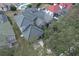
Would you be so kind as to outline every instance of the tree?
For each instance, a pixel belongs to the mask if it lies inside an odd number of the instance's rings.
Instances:
[[[33,6],[30,4],[26,6],[29,8],[31,8]]]
[[[17,8],[13,5],[10,7],[11,12],[12,11],[16,11]]]
[[[41,4],[42,3],[38,3],[36,7],[38,8]]]
[[[14,48],[4,48],[0,49],[0,56],[13,56],[14,54],[14,50],[15,52]]]
[[[61,18],[57,21],[54,21],[48,29],[45,29],[44,40],[45,38],[46,44],[49,48],[52,48],[50,49],[56,53],[56,55],[61,55],[59,54],[63,53],[68,50],[71,46],[75,46],[78,41],[79,43],[79,12],[78,11],[79,9],[78,4],[75,8],[74,6],[72,10],[70,10],[70,12],[68,14]],[[74,55],[79,55],[78,53]]]

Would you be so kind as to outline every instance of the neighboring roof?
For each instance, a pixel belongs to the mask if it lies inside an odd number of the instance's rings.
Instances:
[[[0,13],[0,22],[1,20],[0,25],[0,33],[7,35],[14,35],[14,32],[11,25],[8,20],[7,16],[2,13],[1,15]]]
[[[59,5],[63,7],[65,7],[66,3],[60,3]]]
[[[7,43],[13,44],[11,43],[13,43],[17,40],[15,40],[15,35],[11,25],[8,20],[6,15],[5,15],[2,13],[0,13],[1,17],[0,15],[0,22],[1,20],[0,25],[0,48],[4,46],[9,47],[11,46]],[[9,43],[9,41],[10,41],[10,42]]]
[[[60,9],[58,4],[56,5],[52,5],[48,7],[48,10],[54,13],[57,13],[59,10]]]
[[[59,5],[67,9],[68,10],[70,10],[72,7],[72,3],[60,3]]]
[[[12,4],[8,3],[4,4],[6,3],[0,3],[0,11],[6,11],[10,10],[10,5]]]
[[[72,7],[72,3],[66,3],[66,9],[70,10]]]
[[[43,30],[42,30],[39,28],[33,25],[30,25],[23,33],[24,37],[28,40],[28,39],[32,40],[30,39],[34,40],[32,39],[37,39],[43,34]]]
[[[0,24],[0,33],[7,35],[14,35],[14,32],[9,22],[8,21],[3,24]]]
[[[6,17],[2,11],[0,11],[0,23],[3,22],[3,23],[7,21],[7,15]]]

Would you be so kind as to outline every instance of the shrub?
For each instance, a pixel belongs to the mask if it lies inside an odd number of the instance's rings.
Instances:
[[[79,38],[78,40],[79,36],[78,37],[79,33],[79,12],[78,14],[79,7],[77,4],[76,6],[78,7],[75,7],[66,15],[62,18],[57,20],[58,21],[53,21],[53,22],[49,28],[48,26],[48,29],[43,30],[45,31],[44,34],[45,32],[44,37],[43,39],[47,39],[45,40],[46,42],[46,46],[48,46],[51,50],[55,52],[56,55],[60,55],[60,54],[65,52],[66,51],[71,47],[74,46],[75,48],[75,43],[76,45],[78,41],[79,43]],[[74,50],[73,54],[70,53],[70,55],[75,55],[79,55],[79,53],[76,53],[79,52],[79,50],[77,47],[76,51],[78,52],[75,52]]]
[[[10,8],[11,11],[16,11],[17,8],[16,7],[12,5]]]
[[[42,3],[38,3],[36,7],[38,8],[41,4]]]
[[[33,6],[30,4],[26,6],[29,8],[31,8]]]

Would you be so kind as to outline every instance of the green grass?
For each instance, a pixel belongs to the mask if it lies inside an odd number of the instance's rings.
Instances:
[[[66,51],[71,47],[74,46],[75,48],[75,44],[76,46],[77,47],[79,48],[78,45],[77,46],[76,43],[79,42],[79,13],[78,12],[79,8],[78,7],[74,7],[71,11],[70,9],[70,12],[65,16],[61,18],[57,21],[53,22],[50,27],[47,28],[49,29],[45,29],[44,40],[45,38],[46,44],[47,46],[52,49],[52,52],[53,50],[56,55],[60,55],[60,54],[65,52]],[[75,55],[79,55],[76,51],[76,54],[72,53]],[[56,27],[56,31],[55,29]]]

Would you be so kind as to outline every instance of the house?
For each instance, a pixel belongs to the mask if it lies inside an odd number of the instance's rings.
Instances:
[[[6,15],[2,13],[4,12],[0,11],[0,48],[5,47],[9,47],[9,48],[13,47],[13,45],[16,41],[15,35],[11,25],[10,24]]]
[[[40,37],[43,33],[43,32],[39,27],[35,26],[33,21],[31,20],[29,19],[31,18],[26,18],[22,15],[17,15],[16,17],[15,15],[15,20],[22,33],[22,34],[26,40],[32,40],[33,38],[36,39]],[[20,17],[20,18],[19,19],[19,17]]]
[[[37,8],[26,8],[22,13],[15,16],[14,15],[15,21],[20,29],[22,33],[22,37],[23,36],[28,40],[30,40],[34,38],[34,39],[38,39],[43,33],[43,30],[41,29],[43,25],[44,26],[49,23],[53,20],[53,17],[48,14],[45,12],[43,12],[45,11],[40,9],[39,11]],[[34,35],[33,36],[33,34],[34,34]]]
[[[34,39],[32,38],[37,39],[43,34],[43,30],[38,27],[34,25],[34,21],[30,19],[33,19],[29,17],[31,16],[27,17],[22,16],[24,15],[17,15],[16,17],[15,15],[15,20],[22,33],[22,34],[26,40],[30,40]],[[20,17],[20,18],[19,19],[19,17]]]

